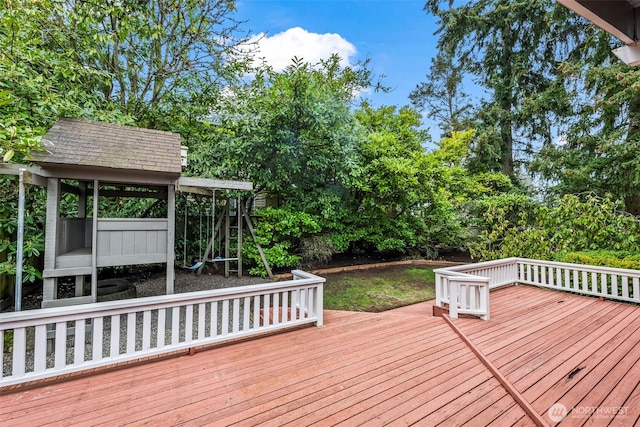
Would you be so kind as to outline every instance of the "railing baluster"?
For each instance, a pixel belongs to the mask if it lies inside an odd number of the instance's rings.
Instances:
[[[250,303],[251,299],[250,297],[246,297],[244,298],[243,307],[243,314],[242,331],[244,331],[249,330],[249,326],[251,310],[251,306]]]
[[[240,310],[240,300],[239,298],[235,298],[234,300],[233,298],[233,308],[232,319],[233,317],[232,326],[232,332],[235,334],[239,332],[240,322],[239,320],[240,318],[239,314]]]
[[[521,263],[518,265],[519,269],[519,278],[521,281],[525,281],[526,279],[525,275],[524,274],[524,263]]]
[[[120,328],[120,315],[118,314],[111,317],[110,351],[110,357],[117,357],[120,353],[120,337],[121,333]]]
[[[291,312],[292,320],[297,320],[301,318],[299,311],[299,290],[297,289],[292,291],[291,296]]]
[[[180,308],[181,307],[177,306],[172,308],[171,313],[171,345],[177,345],[180,341],[179,342],[180,334]]]
[[[92,338],[92,356],[94,361],[98,361],[102,360],[103,356],[103,330],[104,326],[103,321],[103,317],[99,316],[92,319],[92,325],[93,329]]]
[[[258,296],[254,296],[252,297],[253,301],[253,316],[252,329],[258,329],[260,325],[260,312],[261,302],[261,298],[258,294]]]
[[[198,336],[197,338],[199,341],[204,339],[205,337],[206,321],[205,322],[206,316],[206,304],[201,302],[198,306]]]
[[[279,314],[280,306],[280,293],[278,292],[273,294],[273,303],[272,301],[273,307],[273,323],[274,325],[280,323],[280,318]]]
[[[640,301],[640,278],[638,277],[634,277],[633,280],[633,299]]]
[[[65,366],[66,362],[67,335],[66,326],[66,322],[57,322],[55,325],[55,362],[54,367],[57,369],[61,369]],[[15,355],[15,349],[14,352]]]
[[[143,328],[142,329],[142,350],[145,351],[151,349],[151,313],[148,309],[143,312],[142,324]]]
[[[189,342],[193,341],[193,304],[188,304],[185,308],[185,342]]]
[[[226,300],[222,301],[222,331],[221,335],[223,336],[228,335],[229,331],[229,300]]]
[[[166,319],[167,309],[158,309],[157,315],[156,336],[157,343],[156,348],[160,349],[165,347],[165,338],[167,330],[166,323]]]
[[[271,322],[270,317],[270,308],[271,294],[268,294],[263,297],[263,324],[264,326],[268,326]]]
[[[218,335],[218,303],[219,302],[215,301],[211,303],[211,310],[210,314],[211,318],[210,323],[211,324],[210,331],[210,336],[213,337],[217,337]]]
[[[134,353],[136,349],[135,350],[136,342],[136,313],[127,313],[126,331],[126,335],[127,339],[126,344],[126,350],[125,354],[129,355]]]
[[[282,295],[282,323],[286,323],[290,320],[289,317],[290,310],[289,305],[288,292],[283,292]]]
[[[622,295],[624,298],[628,298],[629,297],[628,278],[627,276],[621,276],[621,285]]]
[[[26,343],[26,331],[24,327],[14,328],[13,339],[13,376],[21,376],[25,374],[25,365]]]
[[[85,319],[79,319],[74,322],[75,335],[74,340],[74,364],[79,365],[84,362],[85,346]]]
[[[46,371],[47,341],[47,325],[42,324],[35,327],[34,357],[34,372],[38,373]],[[1,343],[4,341],[0,341],[0,345]]]

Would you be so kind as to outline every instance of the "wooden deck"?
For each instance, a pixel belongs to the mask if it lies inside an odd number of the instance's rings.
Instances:
[[[547,410],[559,402],[570,411],[560,425],[635,425],[640,419],[640,308],[633,306],[521,286],[502,289],[491,293],[491,320],[456,319],[451,323],[481,352],[479,357],[443,318],[432,317],[430,302],[378,314],[325,311],[325,327],[311,327],[197,352],[193,355],[158,361],[0,394],[0,423],[8,425],[293,425],[369,425],[479,426],[534,425],[536,416],[530,418],[523,408],[527,403],[550,425],[555,425]],[[502,375],[527,402],[518,403],[496,377]],[[499,372],[497,376],[481,361],[483,354]]]

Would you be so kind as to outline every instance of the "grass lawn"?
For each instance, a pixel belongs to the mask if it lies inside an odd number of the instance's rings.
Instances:
[[[435,275],[432,268],[423,268],[412,266],[396,266],[324,275],[327,280],[324,287],[324,309],[337,310],[379,312],[424,301],[435,299]]]

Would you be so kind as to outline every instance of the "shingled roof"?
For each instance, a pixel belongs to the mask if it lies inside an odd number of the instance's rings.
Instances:
[[[32,161],[46,168],[47,165],[76,165],[80,167],[100,167],[124,170],[130,170],[181,174],[181,139],[179,134],[174,133],[71,118],[62,118],[47,132],[43,139],[46,152],[33,156]]]

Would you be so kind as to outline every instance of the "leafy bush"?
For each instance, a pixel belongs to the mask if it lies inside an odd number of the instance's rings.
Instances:
[[[485,203],[487,209],[483,216],[486,227],[480,233],[477,240],[470,246],[472,256],[484,260],[496,259],[514,256],[557,260],[562,259],[568,252],[607,250],[639,252],[640,220],[624,211],[621,202],[588,194],[582,199],[575,195],[566,195],[561,198],[554,199],[549,205],[540,205],[531,210],[532,202],[530,198],[500,201],[504,197],[493,198],[492,203]]]
[[[17,234],[18,190],[17,177],[5,176],[0,179],[0,297],[13,293],[13,287],[15,282],[17,253]],[[38,268],[38,258],[44,247],[44,235],[43,226],[45,215],[43,210],[44,204],[44,192],[39,188],[31,186],[26,186],[24,228],[23,255],[23,282],[31,282],[41,278],[41,273]]]
[[[263,249],[266,258],[271,268],[278,267],[292,267],[298,265],[301,260],[300,256],[294,254],[292,250],[298,244],[300,237],[321,231],[316,218],[309,214],[291,209],[267,207],[259,211],[255,223],[255,229],[257,241]],[[252,244],[252,239],[247,239],[244,249],[245,256],[257,265],[249,270],[251,275],[265,276],[266,272],[255,244]]]
[[[640,270],[640,253],[636,253],[625,251],[597,250],[597,251],[570,252],[564,255],[559,259],[559,261],[571,263],[600,266],[616,268]]]
[[[319,262],[325,264],[330,260],[332,256],[336,251],[330,235],[323,234],[302,238],[300,242],[300,253],[302,262],[306,263]]]

